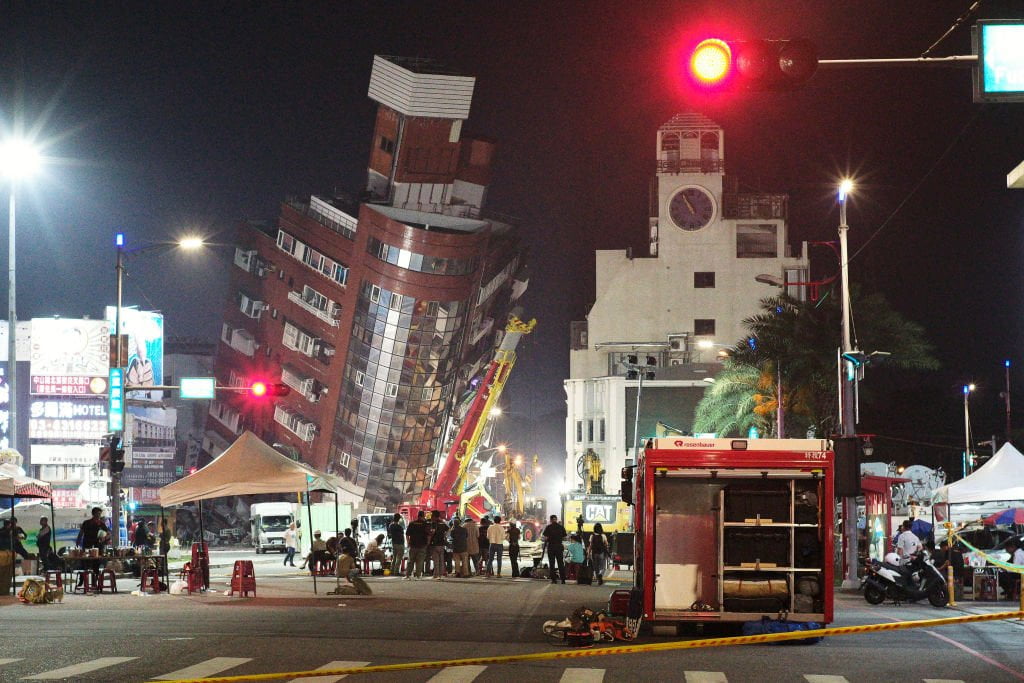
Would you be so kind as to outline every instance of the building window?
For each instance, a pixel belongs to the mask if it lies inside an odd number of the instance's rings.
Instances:
[[[694,272],[694,288],[715,288],[715,272]]]
[[[296,242],[294,237],[283,231],[279,231],[277,237],[277,245],[281,250],[293,255],[295,252],[295,246]]]
[[[776,258],[778,253],[777,246],[777,224],[737,224],[736,258]]]
[[[599,418],[598,423],[598,442],[603,442],[606,440],[605,427],[605,418]]]
[[[339,465],[346,468],[349,466],[351,458],[351,454],[347,452],[342,452],[339,461]]]
[[[371,285],[370,292],[370,298],[371,302],[375,303],[379,303],[381,291],[380,287],[375,285]]]
[[[576,443],[582,443],[583,439],[583,420],[576,420]]]
[[[386,392],[385,392],[388,397],[396,397],[398,393],[398,385],[393,383],[387,383],[386,388]]]
[[[590,418],[587,422],[587,442],[593,442],[595,433],[594,430],[594,420]]]
[[[715,319],[694,319],[694,332],[695,336],[715,336]]]
[[[394,140],[382,135],[380,138],[379,145],[380,149],[386,153],[393,154],[395,150],[395,144]]]
[[[362,387],[365,379],[365,374],[360,371],[356,371],[354,380],[355,384]]]

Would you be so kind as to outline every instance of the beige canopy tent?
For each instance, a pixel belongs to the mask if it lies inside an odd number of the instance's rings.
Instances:
[[[280,453],[251,432],[246,431],[215,460],[195,473],[161,488],[159,493],[162,506],[166,507],[188,502],[228,496],[296,492],[307,490],[337,492],[342,502],[361,503],[361,495],[346,481],[319,471]]]
[[[228,496],[319,491],[334,492],[336,502],[361,503],[362,495],[353,485],[338,477],[324,473],[286,456],[271,447],[250,431],[246,431],[215,460],[195,473],[161,488],[159,493],[162,506],[167,507],[188,502]],[[202,528],[202,510],[200,501],[200,528]],[[314,591],[316,591],[316,578],[314,574]]]

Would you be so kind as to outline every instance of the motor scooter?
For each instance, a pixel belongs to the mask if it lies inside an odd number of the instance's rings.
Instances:
[[[900,566],[889,562],[872,561],[866,569],[866,574],[862,584],[865,600],[872,605],[880,604],[888,598],[898,605],[905,601],[912,602],[926,598],[933,607],[944,607],[948,602],[948,591],[945,578],[924,553],[919,553],[912,556],[909,564]]]

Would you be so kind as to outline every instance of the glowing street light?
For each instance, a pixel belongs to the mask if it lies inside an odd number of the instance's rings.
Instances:
[[[13,138],[5,141],[0,147],[0,171],[9,181],[9,309],[8,332],[8,377],[9,399],[8,440],[10,448],[17,448],[17,426],[18,422],[17,401],[17,379],[16,332],[17,324],[16,301],[16,187],[18,182],[32,176],[41,167],[41,156],[38,148],[26,140]]]

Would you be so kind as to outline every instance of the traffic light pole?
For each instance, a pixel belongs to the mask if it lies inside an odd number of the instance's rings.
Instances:
[[[114,341],[116,349],[116,364],[119,369],[123,368],[121,337],[121,319],[123,300],[123,278],[124,264],[123,257],[124,247],[119,238],[116,245],[117,258],[116,263],[116,300]],[[114,456],[112,447],[111,460],[111,490],[112,494],[111,513],[114,527],[111,531],[112,539],[112,548],[116,551],[119,545],[120,537],[121,505],[121,471],[114,471],[118,468],[114,461]],[[113,433],[123,449],[124,439],[124,433],[122,429]]]
[[[855,394],[856,370],[851,374],[847,365],[852,363],[843,356],[853,351],[850,329],[850,296],[848,271],[847,226],[847,192],[840,191],[839,197],[840,209],[840,223],[839,227],[842,312],[842,352],[839,356],[839,369],[840,437],[852,437],[856,435],[855,414]],[[858,548],[857,509],[857,501],[855,495],[843,498],[843,530],[846,564],[846,572],[842,588],[855,588],[859,587],[858,566],[859,552]],[[855,475],[859,477],[859,470]]]

